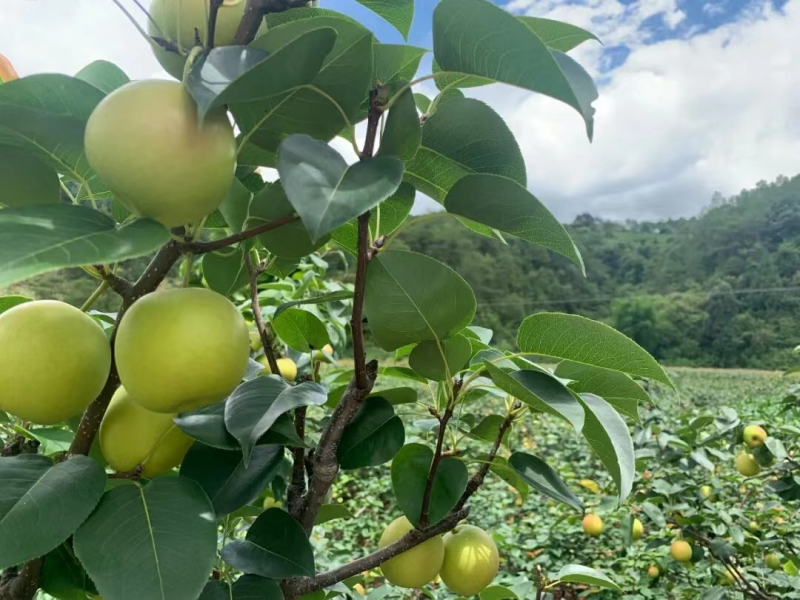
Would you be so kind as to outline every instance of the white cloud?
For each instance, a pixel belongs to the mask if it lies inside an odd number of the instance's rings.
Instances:
[[[697,214],[717,189],[727,195],[782,174],[792,175],[800,171],[800,61],[800,0],[791,0],[780,14],[763,5],[758,12],[750,12],[738,22],[686,40],[676,39],[634,48],[624,65],[610,73],[595,105],[597,109],[594,145],[587,142],[579,115],[569,107],[546,98],[495,86],[476,93],[502,113],[519,141],[528,166],[530,189],[563,220],[585,211],[612,218],[654,218]]]
[[[702,9],[704,13],[712,17],[717,16],[724,13],[726,9],[725,7],[726,1],[720,2],[708,2],[703,5]]]

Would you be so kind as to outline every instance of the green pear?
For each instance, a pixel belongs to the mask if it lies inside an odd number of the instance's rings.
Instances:
[[[691,561],[693,552],[692,547],[689,543],[683,540],[676,540],[671,543],[670,553],[673,559],[679,562],[686,563]]]
[[[436,536],[418,545],[383,563],[380,568],[387,580],[394,585],[407,588],[419,588],[434,580],[439,573],[444,559],[444,543],[441,536]],[[388,525],[380,539],[378,547],[382,548],[398,540],[415,528],[406,517],[400,517]]]
[[[743,438],[746,445],[750,448],[754,448],[762,446],[767,437],[767,432],[761,427],[757,425],[748,425],[743,432]]]
[[[103,456],[114,470],[125,473],[132,471],[139,465],[143,466],[142,476],[150,478],[163,474],[180,464],[195,440],[183,432],[176,426],[173,420],[176,415],[152,412],[133,401],[124,388],[120,386],[114,394],[101,424],[100,433],[100,443]]]
[[[442,580],[449,589],[455,593],[466,597],[478,594],[490,584],[497,574],[499,567],[499,553],[493,540],[485,531],[478,527],[470,525],[458,525],[444,537],[445,557],[440,573]]]
[[[105,333],[93,319],[76,308],[59,301],[43,300],[20,304],[0,314],[0,409],[25,421],[41,424],[55,424],[80,414],[101,392],[109,375],[111,360],[111,348]]]
[[[644,530],[642,522],[638,519],[634,519],[632,527],[632,540],[638,540],[644,535]]]
[[[767,567],[771,569],[776,570],[781,568],[781,559],[778,555],[774,553],[770,553],[765,556],[765,563]]]
[[[236,145],[232,128],[224,110],[208,115],[200,126],[195,102],[181,83],[161,80],[145,80],[126,84],[105,97],[92,112],[85,129],[85,148],[88,162],[121,203],[135,214],[156,220],[170,228],[198,222],[214,211],[224,200],[233,181],[236,163]]]
[[[736,468],[741,474],[747,477],[758,475],[760,471],[760,467],[753,455],[748,453],[738,454],[736,458]]]
[[[250,352],[248,329],[244,319],[231,302],[221,295],[203,288],[183,288],[152,293],[135,302],[121,320],[115,343],[116,360],[121,382],[134,400],[150,411],[171,414],[190,411],[222,400],[238,386],[247,369]]]

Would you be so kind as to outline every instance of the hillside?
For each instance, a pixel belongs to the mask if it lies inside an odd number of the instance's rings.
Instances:
[[[727,199],[717,196],[712,206],[699,217],[662,222],[614,223],[583,215],[568,226],[586,261],[586,278],[568,261],[524,242],[509,238],[508,245],[470,233],[453,219],[420,217],[400,234],[394,246],[429,253],[459,271],[472,285],[479,299],[478,319],[511,346],[518,323],[527,315],[539,311],[563,311],[603,319],[628,334],[665,363],[729,367],[771,368],[791,364],[790,351],[800,340],[800,176],[791,179],[781,178],[773,184],[760,183],[756,188]]]

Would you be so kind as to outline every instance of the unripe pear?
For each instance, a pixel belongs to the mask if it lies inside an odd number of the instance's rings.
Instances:
[[[114,470],[125,473],[133,471],[139,465],[143,466],[142,477],[151,478],[163,474],[180,464],[195,440],[176,427],[173,420],[176,415],[151,412],[132,400],[124,388],[120,386],[113,396],[102,422],[100,430],[100,442],[103,455]]]
[[[470,525],[459,525],[444,536],[445,555],[440,575],[445,585],[456,594],[466,597],[477,595],[490,584],[497,574],[499,567],[499,553],[493,540],[485,531],[478,527]]]
[[[435,536],[383,563],[380,568],[387,580],[394,585],[407,588],[419,588],[434,580],[439,573],[444,559],[444,543],[441,536]],[[382,548],[398,540],[415,528],[406,517],[400,517],[388,525],[380,539],[378,547]]]
[[[276,499],[271,496],[267,496],[263,502],[263,509],[266,510],[270,508],[282,508],[282,502]]]
[[[116,361],[121,381],[132,398],[148,410],[171,414],[193,410],[222,400],[238,386],[246,371],[249,359],[249,336],[245,320],[229,300],[213,291],[201,288],[182,288],[148,294],[134,303],[121,320],[115,341]]]
[[[649,577],[654,579],[660,576],[660,571],[657,565],[651,565],[648,569],[647,573]]]
[[[88,162],[121,203],[137,215],[154,219],[169,227],[176,227],[191,223],[198,223],[222,203],[233,181],[236,162],[236,145],[232,128],[224,110],[210,114],[199,124],[196,104],[181,83],[161,80],[146,80],[130,83],[114,91],[99,103],[88,120],[85,132],[85,148]]]
[[[692,547],[689,543],[684,540],[674,540],[671,545],[670,552],[672,558],[679,562],[686,563],[691,561],[693,552]]]
[[[336,362],[328,357],[332,357],[334,350],[330,344],[326,344],[322,349],[317,351],[313,353],[312,358],[313,362]]]
[[[156,37],[175,44],[181,49],[182,53],[170,51],[154,44],[153,49],[157,59],[164,69],[178,80],[182,79],[187,54],[195,45],[196,29],[202,45],[206,42],[210,9],[210,0],[153,0],[149,11],[148,32],[151,37]],[[224,0],[217,14],[214,47],[232,45],[247,4],[247,0]],[[260,31],[266,30],[263,24]]]
[[[707,499],[708,498],[712,495],[713,491],[712,487],[708,485],[703,485],[700,490],[702,497]]]
[[[111,348],[105,333],[93,319],[76,308],[62,302],[45,300],[22,303],[0,314],[0,408],[22,420],[40,424],[55,424],[80,414],[98,395],[104,386],[109,374],[111,362]]]
[[[257,352],[263,348],[263,344],[259,332],[255,331],[249,331],[250,342],[250,346],[253,351]]]
[[[597,537],[601,535],[604,527],[602,519],[597,514],[589,513],[585,515],[582,521],[582,526],[585,533],[593,537]]]
[[[760,467],[753,455],[748,453],[741,453],[736,458],[736,467],[740,474],[749,477],[757,475],[760,473]]]
[[[748,525],[748,529],[752,532],[754,532],[758,531],[759,527],[758,523],[754,520],[751,520]]]
[[[632,527],[632,540],[639,540],[643,536],[644,530],[643,525],[639,519],[634,519]]]
[[[283,358],[278,358],[276,362],[279,370],[280,376],[290,382],[295,381],[298,371],[296,364],[291,358]],[[267,357],[262,355],[258,360],[265,367],[260,374],[270,374],[272,373]]]
[[[771,553],[766,555],[765,559],[765,563],[768,568],[775,570],[780,569],[782,565],[780,557],[776,553]]]
[[[746,445],[750,448],[760,447],[764,442],[767,437],[767,432],[761,427],[757,425],[748,425],[743,432],[743,438]]]

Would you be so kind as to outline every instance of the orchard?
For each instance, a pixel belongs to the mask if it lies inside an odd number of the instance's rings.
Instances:
[[[82,268],[98,285],[80,308],[53,299],[0,295],[0,600],[167,600],[475,597],[485,600],[578,598],[800,598],[800,469],[796,395],[762,410],[686,404],[679,381],[632,340],[603,323],[572,314],[540,311],[520,321],[515,349],[499,345],[476,318],[476,295],[459,273],[429,256],[397,248],[417,192],[438,201],[467,234],[501,242],[512,236],[543,247],[584,269],[582,256],[563,226],[527,188],[525,164],[513,133],[492,107],[468,96],[469,89],[494,84],[513,86],[567,105],[590,140],[594,132],[595,83],[569,52],[596,36],[568,23],[512,15],[488,0],[441,0],[434,8],[432,49],[380,43],[369,29],[349,16],[301,0],[153,0],[142,23],[115,0],[141,34],[140,52],[153,52],[172,80],[133,81],[112,62],[96,61],[74,75],[36,74],[23,77],[0,55],[0,288],[63,269]],[[357,0],[407,37],[414,14],[414,0]],[[349,162],[330,143],[335,137],[351,145],[357,159]],[[113,296],[116,311],[96,310],[98,301]]]

